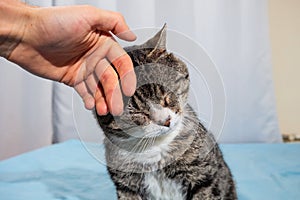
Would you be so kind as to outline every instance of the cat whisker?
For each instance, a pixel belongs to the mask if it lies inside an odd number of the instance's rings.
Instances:
[[[143,153],[149,146],[150,144],[150,141],[153,139],[151,138],[147,138],[145,141],[145,143],[143,147],[144,147],[142,150]]]
[[[144,147],[147,145],[149,138],[145,136],[137,143],[138,145],[138,152],[143,152],[144,150],[143,146]],[[130,173],[130,177],[139,167],[138,165],[132,165],[134,166],[129,173]],[[142,170],[143,173],[144,169],[144,164],[143,162],[142,169],[139,170]],[[128,184],[130,181],[129,179],[129,181]]]
[[[134,153],[139,147],[141,143],[142,143],[144,138],[143,138],[139,140],[138,141],[138,142],[134,144],[134,145],[128,152],[128,154]],[[121,163],[120,168],[121,170],[126,163],[127,165],[127,162],[130,158],[130,156],[125,156],[127,157],[123,160],[122,161],[122,165]]]

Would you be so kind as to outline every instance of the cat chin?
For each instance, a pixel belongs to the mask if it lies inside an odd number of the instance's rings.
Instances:
[[[180,120],[177,125],[168,131],[163,133],[164,134],[158,134],[152,144],[152,145],[147,148],[143,151],[137,154],[133,154],[132,158],[131,156],[132,161],[139,163],[149,163],[147,164],[155,163],[159,162],[162,159],[167,155],[170,149],[169,145],[174,139],[182,130],[184,126],[183,125]]]
[[[155,146],[160,146],[158,145],[163,144],[165,145],[170,143],[179,133],[182,130],[183,126],[182,117],[178,117],[174,124],[172,126],[168,127],[163,126],[153,123],[151,123],[143,127],[139,127],[139,129],[132,130],[132,133],[128,132],[126,133],[132,136],[126,140],[130,143],[133,142],[135,145],[137,138],[138,140],[143,139],[153,139],[154,143],[150,146],[148,147]],[[122,141],[123,145],[126,141]]]

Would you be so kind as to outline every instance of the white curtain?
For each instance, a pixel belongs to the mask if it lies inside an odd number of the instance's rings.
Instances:
[[[33,76],[19,67],[7,61],[3,58],[0,58],[0,67],[1,71],[0,76],[0,89],[1,93],[0,104],[0,160],[15,155],[47,145],[50,145],[52,140],[52,117],[51,106],[52,86],[52,82]],[[51,2],[43,1],[38,4],[44,6],[50,6]]]
[[[219,139],[220,142],[280,142],[281,140],[278,127],[273,90],[268,25],[267,0],[227,0],[223,1],[211,0],[166,0],[162,1],[154,0],[143,1],[137,0],[116,1],[108,0],[66,0],[40,1],[27,1],[35,5],[59,5],[90,4],[105,9],[121,12],[132,29],[147,27],[161,27],[166,21],[169,29],[175,30],[188,36],[204,47],[216,65],[223,79],[226,96],[226,116],[223,131]],[[7,69],[1,75],[1,90],[3,97],[0,101],[1,136],[0,140],[1,156],[20,152],[50,143],[51,133],[51,122],[50,99],[51,89],[49,82],[34,78],[24,73],[2,60],[1,67]],[[55,140],[61,141],[71,137],[75,137],[72,115],[67,113],[66,117],[56,109],[54,115],[59,117],[54,117]],[[58,101],[54,98],[54,102],[65,102],[65,111],[69,105],[71,91],[68,97],[64,97],[54,89],[55,95],[64,98]],[[30,127],[33,122],[36,128]],[[58,103],[54,108],[60,107]],[[29,96],[30,90],[34,91]],[[19,77],[23,77],[23,83]],[[2,102],[8,102],[8,105]]]

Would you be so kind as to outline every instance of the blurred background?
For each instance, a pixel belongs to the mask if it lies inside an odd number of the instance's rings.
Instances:
[[[189,0],[184,2],[177,0],[159,1],[155,0],[144,2],[138,0],[118,1],[96,0],[72,0],[68,1],[58,0],[32,1],[28,0],[29,4],[41,6],[88,4],[102,8],[121,12],[132,29],[147,27],[161,27],[166,21],[169,28],[181,32],[202,45],[215,63],[223,79],[227,98],[227,111],[222,136],[219,141],[225,143],[238,143],[281,142],[282,135],[287,135],[290,140],[299,137],[300,131],[300,81],[299,77],[300,71],[300,0],[240,0],[227,1]],[[72,90],[59,84],[33,76],[20,68],[0,57],[0,64],[2,71],[0,75],[0,89],[1,93],[0,106],[0,160],[13,156],[57,142],[61,142],[71,138],[78,138],[74,125],[72,110]],[[92,141],[91,136],[87,139]]]
[[[272,57],[272,65],[275,88],[276,105],[281,133],[286,134],[300,134],[300,78],[299,80],[300,69],[300,1],[296,0],[289,0],[285,1],[275,0],[269,0],[268,3],[269,10],[270,34]]]

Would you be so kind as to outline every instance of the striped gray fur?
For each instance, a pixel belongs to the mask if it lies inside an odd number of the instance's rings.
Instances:
[[[117,117],[109,114],[105,116],[97,116],[98,121],[106,136],[105,141],[107,167],[111,177],[116,186],[118,198],[124,200],[147,199],[184,199],[188,200],[209,199],[237,199],[234,181],[230,171],[224,160],[221,152],[212,134],[202,125],[194,111],[187,103],[188,91],[190,81],[187,67],[185,63],[166,51],[166,27],[164,26],[156,35],[144,44],[126,48],[134,63],[137,76],[138,86],[134,95],[128,98],[124,97],[125,110],[123,114]]]

